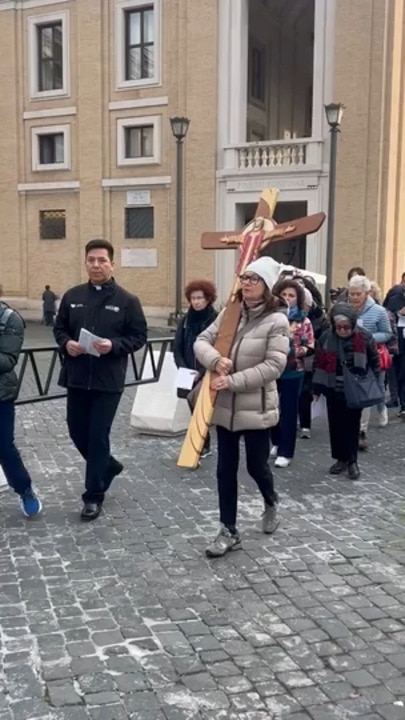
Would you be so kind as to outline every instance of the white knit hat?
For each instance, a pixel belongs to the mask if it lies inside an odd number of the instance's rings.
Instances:
[[[279,276],[282,265],[272,258],[268,256],[263,256],[252,262],[245,268],[245,272],[249,272],[257,274],[264,282],[269,289],[271,290],[273,286],[276,282]]]

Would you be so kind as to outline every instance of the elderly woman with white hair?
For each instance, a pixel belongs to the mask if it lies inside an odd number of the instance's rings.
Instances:
[[[349,302],[357,314],[357,325],[362,328],[370,332],[377,346],[384,348],[392,337],[392,331],[387,311],[370,296],[371,282],[367,277],[356,275],[349,280],[348,295]],[[367,434],[370,417],[370,408],[366,408],[362,413],[359,442],[359,450],[367,450]],[[381,403],[377,408],[379,415],[379,424],[382,428],[388,424],[388,415],[385,403]],[[382,387],[384,383],[384,373],[380,372],[380,380]]]

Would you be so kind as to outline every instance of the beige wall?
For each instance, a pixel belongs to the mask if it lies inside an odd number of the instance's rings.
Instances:
[[[399,279],[405,260],[403,240],[405,230],[404,205],[405,181],[402,156],[402,128],[405,116],[403,99],[404,81],[404,21],[402,0],[341,0],[337,3],[335,65],[335,99],[346,104],[338,152],[335,270],[335,282],[343,283],[349,266],[361,264],[371,278],[376,280],[386,289]]]
[[[173,310],[175,263],[176,150],[169,123],[170,116],[186,114],[192,122],[185,145],[185,281],[197,276],[213,277],[213,253],[200,250],[200,234],[216,225],[218,25],[217,0],[162,0],[161,83],[156,87],[116,90],[115,0],[72,0],[60,4],[0,12],[0,44],[4,60],[0,65],[0,86],[2,130],[0,137],[0,278],[6,293],[36,299],[47,281],[59,292],[84,279],[83,246],[90,237],[103,236],[113,241],[117,251],[117,279],[139,294],[145,305]],[[338,0],[336,8],[333,100],[344,101],[346,108],[338,152],[335,283],[343,283],[349,265],[360,264],[386,288],[405,270],[405,182],[404,105],[405,61],[403,0]],[[270,38],[271,78],[282,78],[276,87],[272,86],[264,120],[257,109],[249,108],[249,122],[267,123],[269,137],[281,137],[284,129],[303,135],[303,106],[308,90],[311,45],[309,15],[296,38],[296,67],[307,68],[302,78],[291,71],[288,61],[294,56],[293,35],[262,14],[263,3],[251,0],[250,32],[267,44]],[[30,100],[28,82],[28,17],[68,10],[70,18],[70,96],[47,100]],[[158,164],[117,167],[117,119],[159,115],[161,122],[161,160]],[[32,172],[31,135],[33,126],[70,125],[72,154],[71,170]],[[148,240],[126,240],[124,230],[126,194],[134,177],[143,183],[137,189],[149,189],[155,212],[155,238]],[[39,241],[39,210],[64,208],[67,213],[67,239],[60,241]],[[158,268],[120,268],[121,248],[157,248]],[[17,184],[79,181],[81,190],[19,190]],[[109,103],[168,97],[168,105],[109,110]],[[75,114],[24,119],[22,114],[56,109],[75,109]],[[286,8],[293,27],[295,11],[306,4],[276,0],[273,7]],[[102,179],[124,181],[128,178],[129,187],[102,188]],[[162,178],[160,184],[147,185],[149,177]],[[295,112],[292,102],[294,76]]]
[[[0,137],[0,158],[6,172],[0,173],[0,273],[5,293],[39,298],[46,281],[58,292],[84,279],[83,246],[88,239],[101,235],[113,241],[116,249],[116,278],[140,296],[145,305],[172,309],[174,304],[176,163],[175,143],[168,119],[174,115],[186,115],[192,120],[185,148],[185,281],[196,276],[213,276],[213,255],[200,249],[200,235],[204,230],[215,227],[216,105],[217,67],[217,0],[161,0],[162,13],[161,80],[160,86],[120,90],[116,89],[115,24],[115,0],[73,1],[24,11],[5,11],[0,13],[0,46],[12,64],[0,66],[0,93],[9,99],[2,112],[2,133]],[[70,97],[41,100],[30,100],[28,78],[28,16],[69,10],[70,40]],[[117,119],[151,116],[161,117],[161,161],[157,164],[117,167]],[[72,156],[71,168],[66,170],[32,172],[31,133],[34,126],[70,125]],[[155,238],[146,241],[125,239],[123,218],[128,189],[149,189],[154,210]],[[67,215],[67,239],[56,241],[39,241],[39,210],[65,208]],[[120,268],[121,248],[153,247],[157,249],[158,268]],[[80,190],[17,192],[17,184],[80,181]],[[169,104],[151,107],[109,110],[108,103],[167,97]],[[76,115],[23,119],[23,112],[76,107]],[[102,179],[123,180],[127,178],[146,178],[142,186],[102,189]],[[173,178],[171,184],[147,185],[149,176]]]

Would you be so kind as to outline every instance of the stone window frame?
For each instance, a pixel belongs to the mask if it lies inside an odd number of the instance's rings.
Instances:
[[[126,240],[153,240],[155,232],[155,210],[154,206],[148,205],[150,206],[126,206],[124,209],[124,234]],[[131,218],[130,216],[133,211],[135,213],[141,211],[148,211],[151,215],[150,221],[152,226],[152,234],[138,234],[134,235],[129,232],[129,228],[131,223]]]
[[[69,40],[69,10],[60,11],[44,14],[33,15],[28,17],[28,42],[29,96],[31,100],[56,99],[63,97],[68,97],[70,93],[70,63]],[[39,91],[39,58],[38,35],[37,28],[42,25],[53,24],[60,21],[62,24],[62,69],[63,85],[61,89]]]
[[[42,241],[56,241],[65,240],[67,235],[66,226],[66,221],[67,217],[66,209],[47,209],[39,211],[39,239]],[[63,227],[63,233],[58,236],[57,237],[57,233],[50,233],[46,226],[46,220],[52,220],[52,218],[46,218],[45,215],[58,215],[61,217],[53,219],[62,221]]]
[[[161,17],[162,7],[161,0],[117,0],[116,4],[115,23],[115,49],[116,71],[116,90],[123,90],[137,88],[159,86],[161,85],[161,60],[162,56],[161,35]],[[154,48],[155,52],[154,75],[150,78],[144,78],[137,80],[126,80],[126,47],[125,14],[127,11],[145,8],[153,5],[154,13]]]
[[[160,164],[161,160],[161,116],[140,116],[142,117],[119,118],[117,121],[117,167],[134,166],[156,164]],[[134,158],[130,158],[126,157],[125,150],[126,146],[125,139],[125,129],[131,127],[142,127],[145,126],[153,126],[153,155],[144,157]]]
[[[53,171],[65,171],[71,169],[71,127],[68,123],[63,125],[37,126],[31,128],[31,146],[32,168],[32,172]],[[64,159],[63,163],[40,164],[40,146],[39,139],[41,135],[51,135],[54,134],[63,134],[64,138]]]

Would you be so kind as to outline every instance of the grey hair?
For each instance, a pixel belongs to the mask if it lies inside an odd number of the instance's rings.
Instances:
[[[349,282],[349,290],[353,288],[354,289],[363,290],[364,292],[369,293],[371,288],[371,282],[367,277],[358,275],[354,275]]]

